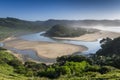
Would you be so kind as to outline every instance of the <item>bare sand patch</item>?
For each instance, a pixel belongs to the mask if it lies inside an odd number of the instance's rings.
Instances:
[[[70,55],[76,52],[81,52],[87,50],[87,48],[83,46],[79,46],[67,44],[57,43],[42,42],[38,41],[29,41],[23,40],[16,38],[13,39],[4,41],[4,45],[5,43],[4,47],[9,48],[14,48],[22,50],[26,49],[30,49],[36,51],[38,55],[38,56],[42,56],[48,58],[56,58],[60,56],[66,55]]]
[[[99,31],[99,32],[88,34],[83,35],[79,37],[72,37],[74,38],[68,37],[63,37],[65,38],[61,37],[53,37],[56,39],[62,39],[71,40],[75,40],[88,41],[95,41],[100,38],[107,38],[105,37],[113,38],[120,37],[120,33],[113,32],[105,31]]]

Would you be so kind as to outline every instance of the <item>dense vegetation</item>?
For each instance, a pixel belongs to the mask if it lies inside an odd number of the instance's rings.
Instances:
[[[97,50],[97,55],[111,56],[118,55],[120,56],[120,37],[119,37],[117,38],[116,38],[113,40],[109,38],[104,39],[101,41],[102,45],[101,44],[102,50],[101,48],[98,52]]]
[[[120,69],[120,63],[119,65],[120,61],[120,37],[119,37],[117,38],[116,38],[113,40],[109,38],[108,38],[101,40],[101,42],[102,46],[101,44],[102,49],[98,50],[94,56],[93,57],[95,58],[93,58],[96,62],[94,63],[101,65],[108,65],[116,67]]]
[[[45,33],[45,36],[54,37],[77,37],[87,33],[92,33],[97,31],[99,30],[91,29],[90,30],[85,28],[82,28],[78,27],[80,28],[76,27],[71,27],[59,25],[56,25],[54,26]]]
[[[113,40],[108,38],[106,39],[101,40],[102,48],[96,54],[89,57],[87,57],[79,55],[73,55],[58,57],[56,61],[58,61],[57,62],[51,65],[47,65],[43,63],[37,63],[29,61],[23,63],[20,61],[6,50],[7,49],[1,48],[0,49],[0,79],[7,80],[29,80],[27,79],[36,80],[44,80],[48,79],[68,80],[119,80],[120,78],[120,64],[119,66],[120,60],[119,50],[120,48],[120,37]],[[112,52],[108,50],[106,49],[112,49]],[[111,48],[115,47],[115,49],[113,49]],[[103,46],[104,44],[104,48]]]
[[[5,49],[4,48],[0,48],[0,80],[30,80],[28,79],[33,80],[37,80],[41,79],[42,80],[47,80],[43,78],[33,77],[33,75],[35,76],[36,74],[34,73],[37,73],[37,71],[42,70],[43,67],[45,70],[46,66],[45,64],[37,64],[33,62],[25,62],[24,64],[15,57],[9,52]]]

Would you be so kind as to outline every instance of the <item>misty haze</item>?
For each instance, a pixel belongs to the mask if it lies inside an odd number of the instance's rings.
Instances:
[[[1,9],[0,16],[0,80],[120,80],[120,9],[119,11],[120,5],[120,0],[5,0],[0,2],[0,11]]]

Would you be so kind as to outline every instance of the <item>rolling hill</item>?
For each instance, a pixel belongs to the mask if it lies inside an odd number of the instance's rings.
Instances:
[[[115,26],[119,27],[120,25],[120,20],[59,20],[51,19],[44,21],[28,21],[15,18],[9,17],[5,18],[0,18],[0,40],[5,39],[5,38],[10,36],[13,35],[15,36],[18,35],[29,33],[33,33],[47,30],[54,26],[55,25],[59,24],[60,25],[71,27],[86,27],[101,26],[106,26],[104,27],[111,26]]]
[[[46,30],[45,36],[54,37],[76,37],[89,33],[93,33],[98,31],[100,30],[86,28],[75,27],[71,27],[60,25],[56,25],[54,26],[47,31]]]

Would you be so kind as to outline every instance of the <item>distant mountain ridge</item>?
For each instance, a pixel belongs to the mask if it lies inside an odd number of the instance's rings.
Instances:
[[[40,25],[40,21],[38,22],[29,21],[21,20],[20,19],[7,17],[8,18],[0,18],[0,26],[11,28],[22,29],[36,29],[36,30],[40,28],[41,28]]]
[[[59,20],[51,19],[44,21],[28,21],[15,18],[8,17],[6,18],[0,18],[0,26],[2,26],[14,28],[29,28],[33,29],[46,28],[44,29],[49,28],[57,24],[70,26],[73,27],[81,27],[88,26],[86,27],[95,26],[120,26],[120,20]]]

